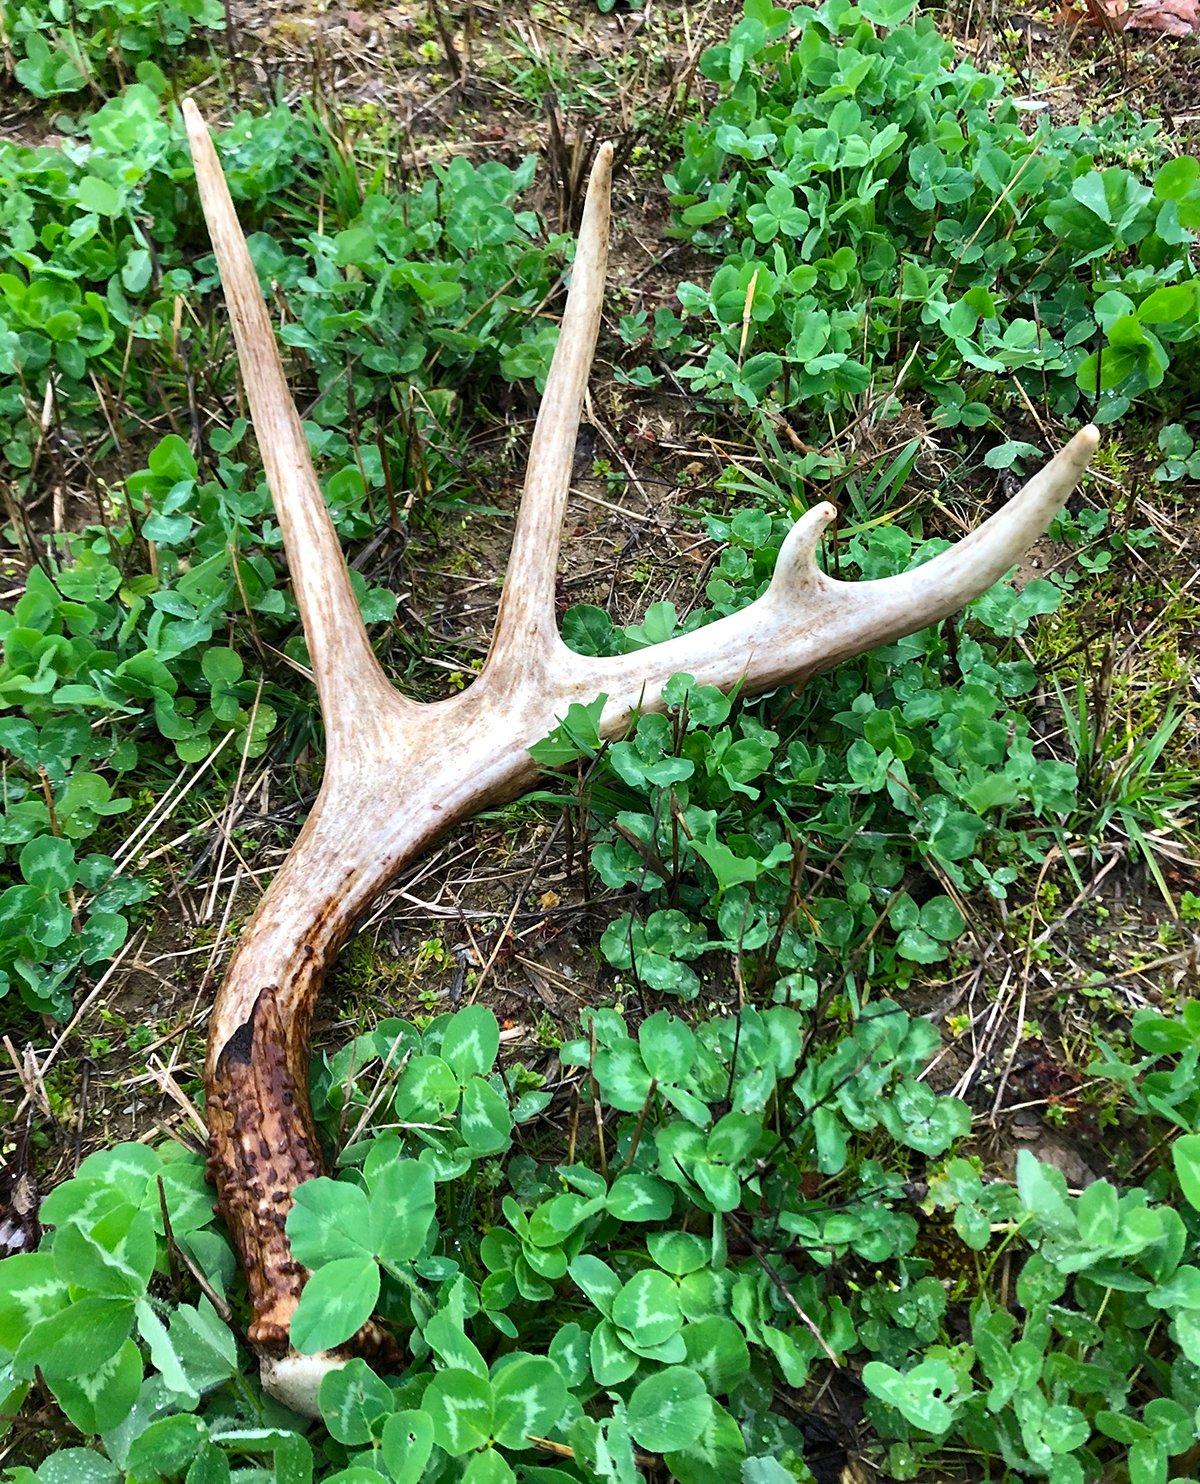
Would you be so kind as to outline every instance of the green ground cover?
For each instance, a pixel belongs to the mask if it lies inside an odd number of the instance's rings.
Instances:
[[[1043,920],[1087,890],[1088,867],[1116,848],[1156,914],[1154,953],[1185,950],[1200,914],[1192,857],[1196,729],[1181,636],[1194,620],[1182,557],[1121,481],[1139,468],[1174,510],[1194,498],[1200,167],[1158,123],[1128,112],[1030,124],[1012,75],[959,61],[943,17],[873,0],[786,11],[752,1],[697,61],[701,86],[634,164],[664,181],[687,264],[657,308],[617,302],[611,383],[627,399],[688,391],[700,426],[750,440],[694,514],[714,550],[699,608],[654,600],[637,621],[595,600],[569,607],[563,633],[583,653],[622,653],[745,606],[764,589],[786,530],[812,498],[838,497],[845,522],[830,557],[843,577],[885,576],[941,549],[969,490],[1040,459],[1025,409],[1052,428],[1095,415],[1108,429],[1101,499],[1073,501],[1051,532],[1055,561],[999,585],[963,615],[752,706],[677,676],[668,709],[604,748],[590,707],[576,707],[538,750],[544,785],[510,820],[571,816],[597,897],[598,998],[543,1055],[501,1053],[498,1015],[485,1003],[378,1017],[314,1063],[314,1105],[335,1173],[303,1188],[288,1223],[296,1255],[313,1271],[292,1334],[303,1351],[343,1343],[374,1311],[403,1343],[405,1367],[381,1375],[359,1360],[326,1381],[315,1427],[261,1396],[241,1334],[245,1297],[197,1155],[181,1141],[98,1148],[43,1200],[39,1249],[0,1260],[0,1352],[13,1481],[383,1481],[810,1480],[822,1406],[886,1478],[1169,1481],[1195,1475],[1200,1424],[1200,1021],[1183,977],[1131,1016],[1095,991],[1105,1022],[1075,1054],[1112,1166],[1084,1189],[1026,1148],[1006,1179],[943,1077],[931,994],[981,953],[985,913],[1013,932],[1028,968]],[[161,875],[124,866],[129,830],[193,767],[232,789],[249,759],[293,766],[320,738],[279,537],[237,385],[177,107],[176,49],[224,22],[212,7],[6,6],[17,84],[54,107],[55,143],[0,142],[0,413],[14,600],[1,616],[0,981],[14,1036],[43,1043],[167,894]],[[231,108],[218,145],[290,366],[337,531],[354,554],[385,530],[419,532],[429,544],[497,514],[474,478],[479,393],[534,397],[554,346],[559,286],[572,246],[533,209],[536,159],[505,165],[480,150],[416,170],[385,121],[347,107]],[[1088,612],[1121,592],[1134,570],[1162,607],[1150,679],[1125,693],[1096,658]],[[39,516],[74,451],[94,508],[72,523]],[[394,654],[390,585],[354,571],[363,616]],[[885,455],[855,458],[837,431],[868,422],[899,429]]]

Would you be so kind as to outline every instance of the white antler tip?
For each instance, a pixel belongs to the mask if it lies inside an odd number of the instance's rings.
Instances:
[[[189,136],[193,138],[206,129],[205,121],[195,101],[189,97],[182,101],[181,110]]]
[[[785,539],[780,554],[781,560],[809,560],[813,557],[823,532],[836,517],[837,509],[831,502],[822,501],[812,507],[799,518]]]
[[[614,149],[611,141],[604,141],[597,149],[590,174],[587,198],[585,205],[597,200],[602,194],[606,205],[611,184],[614,155]],[[607,236],[607,221],[604,228]]]
[[[1066,484],[1062,491],[1063,500],[1078,482],[1099,446],[1100,431],[1095,424],[1088,424],[1079,430],[1039,474],[1049,476],[1051,488],[1057,488],[1065,478]],[[1030,484],[1039,482],[1039,475],[1035,475]]]
[[[786,536],[779,551],[772,587],[786,596],[793,595],[824,579],[824,575],[816,565],[816,551],[824,530],[837,517],[836,507],[827,500],[813,506],[798,519]]]

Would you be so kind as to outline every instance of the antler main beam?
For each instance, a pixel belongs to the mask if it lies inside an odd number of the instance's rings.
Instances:
[[[1043,532],[1079,479],[1099,441],[1095,427],[1085,428],[997,514],[957,545],[902,576],[855,584],[833,580],[816,566],[817,544],[835,510],[825,503],[807,513],[789,533],[767,592],[750,607],[662,644],[615,658],[585,658],[566,650],[555,623],[553,583],[583,398],[600,323],[608,236],[612,146],[600,148],[591,176],[562,327],[538,418],[490,655],[476,683],[450,700],[420,706],[395,693],[374,657],[286,382],[258,282],[207,128],[190,100],[184,109],[202,205],[217,258],[260,450],[281,527],[328,738],[325,774],[309,820],[242,935],[215,1002],[205,1072],[212,1172],[221,1208],[244,1265],[252,1310],[251,1341],[259,1349],[266,1389],[298,1410],[313,1414],[320,1379],[343,1358],[299,1355],[290,1347],[289,1326],[307,1275],[289,1251],[285,1225],[294,1189],[322,1168],[307,1090],[309,1029],[321,982],[358,917],[391,880],[441,833],[482,808],[518,795],[537,775],[527,749],[553,729],[570,703],[607,696],[600,727],[607,737],[621,734],[636,711],[661,707],[663,686],[676,672],[752,694],[795,683],[843,659],[914,632],[963,607],[1005,573]],[[354,1342],[359,1351],[387,1344],[370,1325]]]

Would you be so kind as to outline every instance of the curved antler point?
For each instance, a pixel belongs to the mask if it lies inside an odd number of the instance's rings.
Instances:
[[[837,516],[837,507],[828,501],[822,501],[813,506],[799,517],[785,537],[777,559],[776,572],[786,579],[798,577],[807,578],[817,571],[815,564],[815,553],[823,532]]]

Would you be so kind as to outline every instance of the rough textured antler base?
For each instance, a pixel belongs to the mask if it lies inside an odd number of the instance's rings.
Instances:
[[[306,1024],[281,1013],[278,985],[267,985],[258,993],[249,1016],[222,1046],[207,1085],[207,1108],[211,1153],[207,1170],[217,1189],[219,1204],[246,1274],[253,1318],[249,1331],[250,1342],[266,1351],[288,1349],[290,1320],[303,1287],[306,1271],[292,1256],[286,1233],[286,1219],[295,1187],[321,1173],[318,1143],[307,1094]]]
[[[620,735],[636,711],[661,708],[663,687],[677,672],[748,695],[797,683],[824,667],[937,622],[978,596],[1005,573],[1043,532],[1081,475],[1098,443],[1095,428],[1085,428],[997,514],[972,534],[921,567],[896,577],[853,585],[833,580],[818,568],[815,550],[834,507],[817,504],[789,532],[768,591],[748,608],[660,645],[615,658],[587,658],[568,652],[557,631],[553,599],[559,544],[583,399],[600,320],[607,248],[612,147],[600,147],[591,177],[561,330],[536,425],[491,652],[478,681],[451,700],[420,707],[395,693],[374,658],[286,382],[258,282],[207,129],[191,101],[184,106],[200,195],[221,275],[259,445],[280,524],[326,729],[327,767],[317,805],[241,938],[213,1008],[206,1073],[213,1172],[220,1204],[245,1268],[264,1388],[296,1410],[314,1416],[320,1381],[344,1357],[299,1355],[289,1348],[290,1324],[306,1278],[287,1242],[286,1219],[296,1186],[319,1172],[321,1160],[307,1093],[308,1034],[321,981],[357,918],[387,884],[440,834],[475,811],[516,796],[536,775],[527,748],[550,732],[570,704],[605,695],[602,735]],[[352,1349],[378,1354],[392,1343],[372,1324],[356,1335]]]

